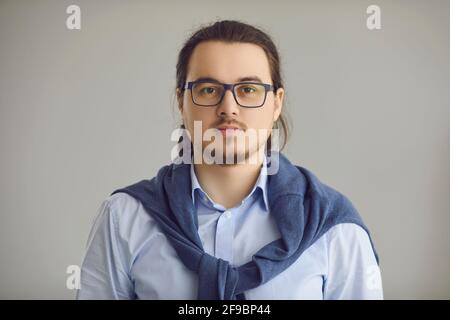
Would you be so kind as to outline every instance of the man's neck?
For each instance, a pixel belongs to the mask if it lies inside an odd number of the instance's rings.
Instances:
[[[243,164],[222,164],[224,165],[214,164],[210,165],[206,164],[195,164],[194,168],[196,176],[202,188],[214,202],[220,204],[228,209],[239,205],[242,201],[252,190],[259,176],[262,164],[262,160],[261,162],[254,164],[247,163]]]

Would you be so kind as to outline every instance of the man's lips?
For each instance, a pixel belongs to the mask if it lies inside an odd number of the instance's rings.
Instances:
[[[226,127],[219,127],[215,129],[219,130],[222,134],[223,135],[228,135],[233,134],[237,132],[243,130],[237,127],[228,126]]]
[[[240,129],[239,127],[235,126],[220,126],[216,128],[220,130],[231,129]]]

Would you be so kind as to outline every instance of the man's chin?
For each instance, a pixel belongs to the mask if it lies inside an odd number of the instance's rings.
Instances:
[[[249,156],[247,152],[235,152],[217,151],[218,156],[217,157],[213,155],[216,164],[225,165],[232,165],[243,164],[247,162]]]
[[[249,153],[249,150],[243,151],[230,151],[229,155],[226,150],[213,150],[210,155],[203,154],[203,161],[208,164],[228,165],[251,164],[256,164],[261,162],[263,160],[258,158],[258,152]]]

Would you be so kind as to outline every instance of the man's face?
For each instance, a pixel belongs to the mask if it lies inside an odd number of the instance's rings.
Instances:
[[[276,93],[268,91],[264,105],[258,108],[246,108],[238,105],[230,90],[226,91],[221,103],[216,106],[210,107],[198,106],[193,103],[190,90],[185,90],[183,97],[179,101],[179,107],[185,127],[189,132],[192,139],[201,139],[207,129],[217,130],[216,128],[226,126],[232,126],[240,128],[242,132],[230,131],[215,131],[223,142],[223,148],[215,151],[224,156],[226,152],[231,150],[235,157],[240,154],[245,160],[255,152],[263,150],[274,123],[278,118],[281,112],[284,91],[281,87]],[[186,82],[193,81],[203,78],[211,78],[223,83],[231,84],[241,82],[243,78],[259,78],[261,83],[272,84],[268,58],[262,48],[256,45],[247,43],[228,43],[217,41],[206,41],[197,45],[192,54],[189,62]],[[261,136],[257,140],[246,137],[246,144],[238,143],[238,138],[234,139],[235,135],[242,134],[246,135],[250,128]],[[202,137],[195,137],[194,121],[201,121],[202,127]],[[212,141],[202,141],[203,150]]]

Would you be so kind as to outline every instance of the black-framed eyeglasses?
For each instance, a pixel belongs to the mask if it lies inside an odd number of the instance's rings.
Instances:
[[[237,104],[246,108],[257,108],[264,105],[268,91],[275,91],[274,85],[257,82],[241,82],[233,84],[228,84],[206,80],[199,80],[195,81],[187,82],[182,89],[189,89],[191,92],[191,96],[193,103],[199,106],[211,107],[216,106],[221,103],[227,90],[231,90],[232,93]]]

